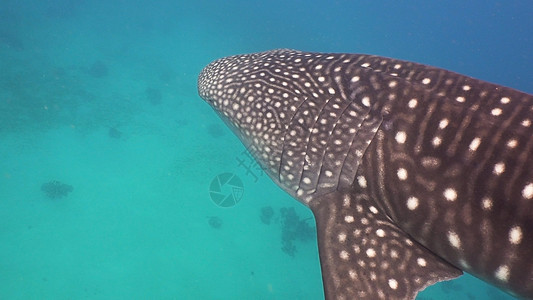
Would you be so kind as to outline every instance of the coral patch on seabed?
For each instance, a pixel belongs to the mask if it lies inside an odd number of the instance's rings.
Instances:
[[[211,227],[217,229],[221,228],[222,224],[222,220],[218,217],[214,216],[210,216],[212,217],[208,217],[208,222]]]
[[[260,216],[261,222],[267,225],[271,224],[274,219],[275,222],[279,221],[281,228],[281,250],[291,257],[294,257],[297,251],[295,243],[296,241],[303,242],[309,241],[316,238],[316,231],[313,222],[313,218],[300,219],[294,207],[284,207],[279,210],[280,214],[280,217],[273,218],[275,213],[273,207],[267,206],[260,209]]]
[[[269,225],[271,222],[274,212],[273,208],[269,206],[261,208],[261,213],[260,218],[263,223]]]
[[[120,139],[122,136],[122,132],[115,127],[110,127],[108,131],[108,136],[111,138],[116,139]]]
[[[56,180],[52,180],[52,181],[42,184],[41,189],[49,198],[54,199],[61,198],[65,196],[68,196],[69,193],[73,191],[73,187],[70,185],[62,183]]]
[[[225,128],[221,126],[218,124],[210,124],[209,126],[208,124],[207,130],[210,136],[211,136],[214,138],[218,138],[224,135],[225,133]]]
[[[146,96],[146,97],[151,104],[153,105],[157,105],[161,104],[163,96],[160,90],[152,88],[148,88],[145,90]]]
[[[101,61],[96,61],[96,62],[92,64],[88,71],[88,74],[93,77],[96,78],[100,78],[104,77],[108,75],[108,69],[106,65]]]
[[[289,256],[294,257],[297,251],[294,241],[298,241],[305,242],[311,240],[315,238],[315,231],[314,227],[310,226],[307,222],[312,220],[312,218],[301,219],[296,213],[294,207],[285,208],[285,207],[280,209],[282,229],[282,251],[289,255]]]

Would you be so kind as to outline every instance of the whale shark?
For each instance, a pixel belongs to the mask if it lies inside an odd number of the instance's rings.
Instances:
[[[198,93],[234,132],[273,181],[294,198],[311,208],[316,221],[318,247],[325,299],[414,299],[419,291],[437,282],[453,279],[467,272],[519,298],[533,299],[533,96],[517,90],[479,80],[450,71],[412,62],[372,55],[333,53],[315,53],[286,49],[232,56],[215,60],[202,70],[198,79]]]

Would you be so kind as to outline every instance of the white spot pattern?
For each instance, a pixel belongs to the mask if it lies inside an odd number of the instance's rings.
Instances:
[[[419,202],[418,198],[412,196],[407,199],[407,208],[410,210],[414,210],[418,207],[419,203]]]
[[[491,114],[494,116],[498,116],[502,114],[502,109],[500,108],[494,108],[493,110],[492,108]]]
[[[397,280],[393,279],[389,279],[388,282],[389,287],[394,290],[396,290],[398,288],[398,284]]]
[[[374,258],[376,255],[376,253],[374,249],[370,248],[366,250],[366,255],[371,258]]]
[[[440,129],[444,129],[448,126],[449,122],[449,120],[447,119],[442,119],[439,123],[439,127]]]
[[[489,197],[484,197],[482,200],[482,207],[483,209],[488,211],[492,209],[493,204],[492,199],[488,198]]]
[[[370,107],[370,101],[369,97],[363,97],[362,102],[363,105],[367,107]]]
[[[403,181],[407,179],[408,178],[408,174],[407,170],[403,168],[399,168],[397,171],[397,177],[401,180]]]
[[[362,188],[366,188],[367,186],[367,182],[365,177],[363,176],[358,176],[357,178],[359,186]]]
[[[494,165],[493,173],[496,175],[501,175],[505,170],[505,164],[502,162],[500,162]]]
[[[455,232],[451,231],[450,230],[447,234],[448,239],[451,245],[455,248],[459,249],[461,246],[461,242],[459,237]]]
[[[471,142],[469,146],[469,149],[472,151],[476,151],[478,148],[481,142],[481,139],[479,137],[475,137],[477,138],[474,138]]]
[[[510,243],[516,245],[521,243],[522,239],[522,230],[520,226],[513,226],[509,232],[509,239]]]
[[[425,267],[427,264],[426,260],[423,258],[418,258],[417,260],[417,264],[422,267]]]
[[[515,139],[510,139],[507,143],[507,147],[512,148],[510,149],[514,149],[518,144],[518,141]]]
[[[404,144],[406,142],[407,136],[405,132],[404,131],[401,131],[397,132],[397,133],[395,137],[396,142],[400,144]]]
[[[501,281],[506,282],[509,280],[510,272],[509,267],[505,265],[501,265],[503,266],[499,266],[495,273],[495,277]]]
[[[440,145],[442,141],[443,140],[439,137],[434,137],[432,141],[433,146],[436,147]]]
[[[457,198],[457,192],[452,188],[449,188],[445,189],[443,194],[446,199],[446,200],[451,201],[455,201]]]
[[[346,233],[340,233],[338,236],[338,238],[339,242],[343,243],[345,242],[347,237]]]
[[[349,253],[347,251],[343,250],[339,253],[339,257],[344,260],[348,260],[349,258]]]
[[[522,192],[522,196],[526,199],[532,199],[533,197],[533,183],[529,183],[523,188]]]

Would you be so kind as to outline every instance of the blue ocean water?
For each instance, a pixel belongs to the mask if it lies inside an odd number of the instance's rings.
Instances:
[[[293,48],[307,51],[369,53],[425,63],[533,93],[533,25],[531,1],[302,1],[236,1],[170,1],[3,0],[0,6],[0,299],[323,299],[316,240],[297,236],[313,230],[310,211],[286,195],[252,164],[240,142],[196,94],[196,77],[205,64],[222,56],[280,48]],[[437,284],[422,292],[417,299],[513,299],[504,293],[467,274],[456,280]],[[218,191],[213,182],[222,173],[231,173],[243,182]],[[216,194],[233,195],[238,204],[223,208],[212,201]]]

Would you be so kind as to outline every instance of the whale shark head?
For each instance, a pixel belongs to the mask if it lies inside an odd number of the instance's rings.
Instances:
[[[289,126],[302,102],[313,96],[304,88],[311,85],[304,80],[318,82],[318,78],[300,78],[299,74],[307,71],[303,64],[299,65],[305,55],[298,51],[281,49],[273,51],[233,56],[220,59],[213,62],[203,69],[198,79],[198,94],[209,103],[219,115],[241,140],[246,147],[269,175],[279,184],[284,184],[280,179],[280,170],[284,147],[285,138],[287,134],[298,135],[295,131],[288,133]],[[307,120],[299,119],[299,121],[304,128]],[[297,54],[303,57],[291,59]],[[300,142],[292,140],[293,146]],[[288,150],[291,155],[299,155]],[[309,126],[302,130],[310,130]],[[290,163],[296,168],[295,163]]]
[[[270,177],[288,193],[306,204],[316,195],[325,194],[340,187],[347,188],[353,183],[358,160],[354,160],[354,164],[344,164],[344,160],[354,155],[360,158],[382,120],[382,115],[377,116],[370,111],[368,100],[364,97],[362,107],[346,101],[348,90],[335,90],[332,85],[358,85],[354,77],[344,77],[334,73],[339,71],[324,67],[336,56],[286,49],[280,49],[258,53],[232,56],[216,60],[203,69],[198,80],[199,95],[209,103],[240,139]],[[340,62],[347,64],[354,60],[347,57]]]

